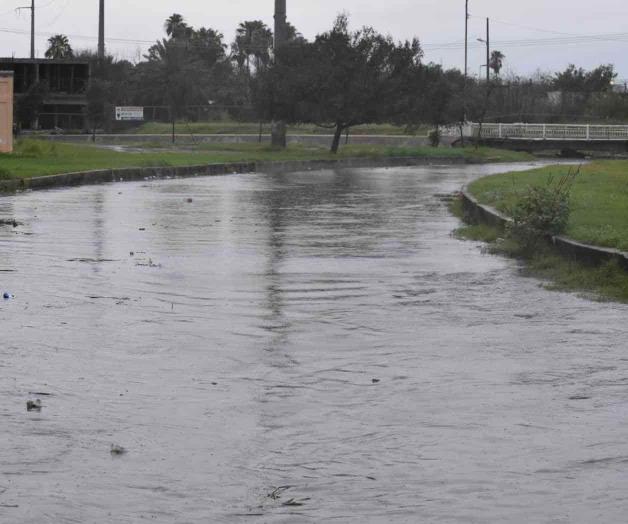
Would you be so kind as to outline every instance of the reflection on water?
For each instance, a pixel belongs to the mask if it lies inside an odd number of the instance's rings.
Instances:
[[[176,522],[181,523],[232,522],[621,522],[625,515],[628,387],[625,306],[589,302],[572,295],[546,292],[536,281],[520,277],[516,262],[481,254],[477,244],[460,242],[449,236],[456,223],[436,195],[455,190],[479,174],[505,169],[501,166],[348,170],[273,176],[257,175],[119,184],[26,194],[0,200],[0,216],[15,216],[23,225],[0,229],[0,286],[17,296],[0,304],[4,340],[0,352],[0,522],[20,524]],[[41,398],[43,411],[26,413],[26,400]],[[112,457],[111,444],[122,445],[129,453]]]

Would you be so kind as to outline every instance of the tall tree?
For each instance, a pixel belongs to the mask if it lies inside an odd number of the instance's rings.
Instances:
[[[382,122],[407,111],[420,70],[421,49],[417,39],[396,45],[391,38],[382,36],[371,28],[349,32],[347,16],[342,15],[337,18],[331,31],[318,36],[313,43],[295,43],[278,50],[278,58],[272,67],[261,75],[255,91],[256,106],[269,117],[296,123],[312,123],[334,129],[334,137],[331,147],[332,152],[337,152],[342,134],[347,128],[364,123]]]
[[[68,38],[66,35],[58,34],[49,38],[48,41],[49,46],[45,53],[45,57],[49,59],[68,59],[73,58],[74,54]]]
[[[493,50],[491,54],[489,64],[490,69],[492,69],[496,76],[499,76],[501,71],[503,67],[503,62],[506,56],[501,52],[497,50]]]
[[[174,38],[185,38],[190,36],[190,28],[185,21],[183,16],[177,13],[173,13],[169,18],[167,18],[164,24],[164,28],[168,36]]]
[[[236,31],[236,37],[232,46],[233,58],[240,68],[246,66],[246,70],[249,77],[251,77],[253,72],[259,71],[270,63],[273,41],[273,34],[270,28],[260,20],[241,22]]]

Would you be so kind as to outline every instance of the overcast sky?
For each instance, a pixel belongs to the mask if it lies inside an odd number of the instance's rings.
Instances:
[[[614,63],[621,78],[628,78],[628,0],[470,0],[470,73],[477,75],[486,53],[476,39],[485,35],[485,17],[492,17],[492,48],[500,49],[507,57],[505,68],[519,74],[561,69],[572,63],[588,68],[604,63]],[[336,14],[342,11],[349,13],[353,27],[369,25],[398,39],[418,37],[424,45],[426,60],[441,63],[447,67],[462,67],[464,63],[464,0],[287,0],[289,19],[308,39],[329,28]],[[144,52],[149,42],[163,36],[163,20],[173,12],[181,13],[191,25],[213,27],[224,33],[227,41],[232,41],[237,24],[244,19],[261,19],[271,25],[274,0],[230,0],[223,2],[204,0],[106,0],[108,50],[119,57],[134,60]],[[42,57],[50,33],[68,34],[74,48],[96,47],[98,0],[37,0],[37,54]],[[31,0],[0,0],[0,56],[27,56],[29,49],[30,12],[26,10],[17,15],[13,8],[29,4]]]

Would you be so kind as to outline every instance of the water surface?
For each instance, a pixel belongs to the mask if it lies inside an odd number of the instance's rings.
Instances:
[[[24,194],[0,199],[0,217],[15,217],[23,225],[0,229],[0,288],[16,295],[0,305],[3,340],[0,353],[0,521],[7,524],[316,522],[547,523],[624,522],[628,503],[628,367],[626,306],[591,302],[573,295],[545,291],[536,280],[522,277],[515,261],[482,254],[479,244],[459,241],[449,235],[457,224],[438,195],[456,190],[476,176],[508,168],[472,166],[331,171],[272,176],[259,174],[95,186]],[[26,412],[27,399],[42,399],[42,413]],[[120,457],[109,454],[112,443],[129,451]]]

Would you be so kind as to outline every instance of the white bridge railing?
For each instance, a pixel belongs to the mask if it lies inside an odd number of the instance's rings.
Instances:
[[[464,127],[466,136],[479,137],[486,139],[493,139],[534,140],[571,140],[594,141],[617,140],[628,140],[628,126],[620,125],[574,125],[552,124],[484,124],[470,123]]]

